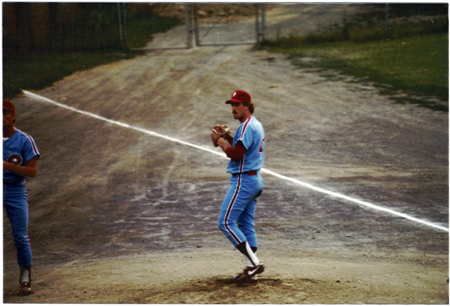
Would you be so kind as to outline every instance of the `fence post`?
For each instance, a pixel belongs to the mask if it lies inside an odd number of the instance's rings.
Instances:
[[[265,20],[266,8],[266,4],[264,3],[262,4],[261,23],[261,38],[263,42],[265,39],[265,27],[266,29]]]
[[[199,36],[198,29],[198,23],[197,8],[195,3],[193,4],[194,16],[194,22],[195,34],[195,38],[196,46],[200,46]]]
[[[126,23],[127,25],[126,18],[126,3],[123,3],[124,19],[124,43],[126,47],[127,45],[127,27]]]
[[[186,2],[185,7],[186,20],[187,36],[187,47],[188,49],[192,48],[192,32],[191,28],[190,11],[190,4]]]
[[[120,9],[120,3],[116,4],[118,5],[118,15],[119,29],[119,33],[120,41],[122,42],[123,39],[122,30],[121,16]]]
[[[256,33],[256,42],[257,44],[261,41],[259,39],[260,37],[259,20],[259,5],[257,4],[255,4],[255,13],[256,17],[255,21]]]
[[[388,3],[386,3],[386,7],[385,20],[385,34],[387,35],[388,30],[388,26],[389,12],[389,8]]]

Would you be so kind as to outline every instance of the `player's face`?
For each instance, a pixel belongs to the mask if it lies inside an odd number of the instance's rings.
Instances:
[[[14,125],[14,121],[16,117],[15,114],[8,110],[3,109],[3,127],[8,126],[12,126]]]
[[[245,118],[246,114],[246,109],[248,109],[248,106],[244,106],[243,103],[241,103],[231,102],[232,112],[234,119],[238,119],[241,122],[243,122]]]

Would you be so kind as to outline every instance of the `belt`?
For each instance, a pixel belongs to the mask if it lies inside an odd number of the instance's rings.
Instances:
[[[258,172],[256,171],[247,171],[249,172],[237,173],[232,174],[234,175],[243,174],[247,174],[249,176],[253,176],[257,175]]]
[[[13,184],[15,183],[19,183],[23,181],[24,180],[17,180],[7,179],[3,179],[3,183]]]

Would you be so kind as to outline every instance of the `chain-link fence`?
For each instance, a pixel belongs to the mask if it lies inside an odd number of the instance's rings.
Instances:
[[[193,6],[195,41],[197,46],[220,45],[254,44],[258,42],[259,24],[259,4],[241,6],[237,5],[233,9],[233,4],[218,4],[208,7],[203,6],[203,8],[195,4]],[[210,10],[215,9],[215,14]]]
[[[339,29],[343,29],[345,24],[357,18],[361,18],[362,13],[369,13],[374,11],[374,7],[361,5],[340,3],[336,4],[292,3],[273,4],[269,3],[253,4],[205,4],[201,5],[193,4],[191,10],[192,34],[195,39],[195,46],[222,45],[253,44],[266,40],[274,40],[282,37],[299,36]],[[376,11],[379,15],[380,8]]]
[[[56,51],[81,50],[95,50],[120,47],[131,47],[144,44],[146,40],[152,39],[144,49],[165,48],[190,48],[196,46],[253,44],[266,40],[273,40],[284,37],[295,36],[304,36],[312,33],[316,34],[344,29],[350,23],[360,27],[370,23],[374,24],[383,32],[387,31],[391,23],[390,14],[398,15],[394,9],[391,13],[390,4],[328,3],[175,3],[170,4],[154,3],[91,3],[3,3],[3,38],[5,50],[28,49],[42,49]],[[423,9],[430,11],[430,7],[435,7],[439,14],[443,8],[431,4],[426,6],[418,6],[423,16]],[[181,26],[172,28],[176,24]],[[431,11],[434,17],[436,12]]]

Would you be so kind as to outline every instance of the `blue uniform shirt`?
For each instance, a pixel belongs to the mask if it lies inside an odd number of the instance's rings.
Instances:
[[[40,158],[40,154],[33,138],[20,130],[16,129],[15,133],[9,138],[3,141],[3,160],[18,165],[24,165],[30,160],[34,157]],[[11,171],[7,170],[8,171],[3,171],[3,179],[8,180],[16,180],[18,181],[26,178]]]
[[[265,137],[264,130],[261,123],[253,116],[251,116],[239,126],[234,136],[233,147],[240,141],[246,149],[246,152],[242,161],[235,162],[237,161],[230,160],[227,168],[227,173],[232,173],[232,174],[248,172],[249,171],[258,171],[263,167],[265,147]]]

